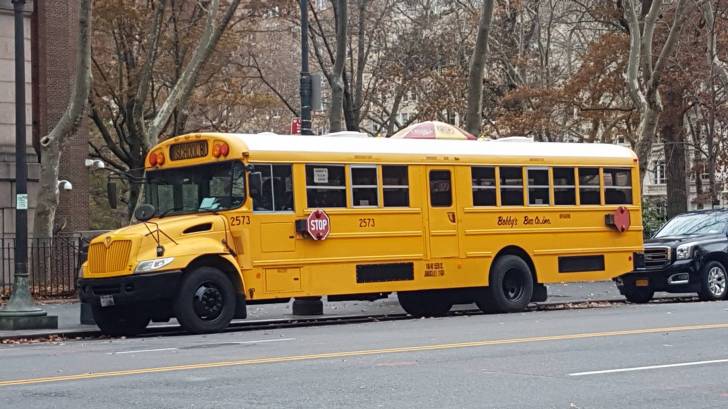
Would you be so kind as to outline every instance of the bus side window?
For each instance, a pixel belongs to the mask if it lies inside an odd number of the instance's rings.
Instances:
[[[274,207],[275,211],[294,211],[293,192],[292,166],[290,165],[273,165],[273,189]]]
[[[471,167],[471,174],[472,184],[473,206],[496,206],[496,198],[495,167]]]
[[[278,211],[293,211],[292,174],[291,165],[266,165],[255,165],[253,173],[259,174],[262,182],[260,191],[252,190],[253,184],[251,184],[251,196],[253,200],[253,210],[265,212]],[[258,175],[251,175],[251,177],[258,177]]]
[[[550,205],[549,190],[549,182],[548,169],[542,168],[528,168],[527,170],[528,180],[527,178],[528,186],[528,191],[529,205]]]
[[[601,204],[600,197],[600,189],[599,168],[578,168],[579,176],[579,181],[580,205],[597,205]]]
[[[449,170],[432,170],[429,175],[430,189],[430,202],[433,207],[450,207],[452,204],[452,192],[451,175]]]
[[[382,165],[383,197],[383,207],[408,207],[409,205],[408,167],[396,165]]]
[[[254,168],[252,177],[258,177],[258,173],[262,183],[260,185],[260,190],[255,190],[251,189],[251,197],[253,201],[253,211],[273,211],[272,182],[271,165],[255,165]],[[251,183],[251,188],[257,184]]]
[[[576,205],[575,179],[575,173],[574,168],[556,167],[553,170],[554,198],[555,205]]]
[[[353,207],[374,207],[378,206],[377,167],[374,165],[353,165],[350,167],[351,177],[352,201]]]
[[[632,204],[632,194],[631,169],[624,169],[606,168],[602,171],[604,172],[605,196],[605,204]]]
[[[306,165],[307,205],[310,209],[319,207],[323,208],[346,207],[346,191],[345,168],[343,165]]]
[[[523,171],[521,167],[500,167],[501,200],[501,204],[505,206],[523,206]]]

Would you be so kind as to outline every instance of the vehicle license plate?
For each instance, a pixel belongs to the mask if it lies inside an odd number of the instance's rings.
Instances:
[[[638,287],[648,287],[649,285],[649,280],[647,279],[638,279],[635,281],[635,285]]]
[[[114,300],[113,295],[102,295],[100,298],[100,304],[103,308],[104,307],[114,306],[115,304]]]

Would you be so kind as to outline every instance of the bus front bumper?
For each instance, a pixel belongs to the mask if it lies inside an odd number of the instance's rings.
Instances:
[[[178,270],[155,273],[130,275],[131,276],[90,279],[78,279],[79,297],[81,302],[103,307],[134,304],[153,301],[171,300],[176,294],[183,271]]]

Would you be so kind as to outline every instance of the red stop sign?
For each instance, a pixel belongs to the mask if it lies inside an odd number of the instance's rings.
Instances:
[[[330,221],[329,217],[325,211],[321,209],[316,209],[308,216],[307,221],[307,231],[311,237],[315,240],[325,240],[328,236],[330,232]]]
[[[627,208],[623,206],[619,206],[614,213],[614,223],[615,227],[619,232],[623,232],[629,229],[631,222],[630,218],[630,214]]]

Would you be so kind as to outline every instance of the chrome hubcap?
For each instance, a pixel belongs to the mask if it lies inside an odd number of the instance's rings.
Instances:
[[[726,273],[722,268],[715,266],[708,271],[708,286],[711,293],[715,296],[722,296],[726,289]]]

